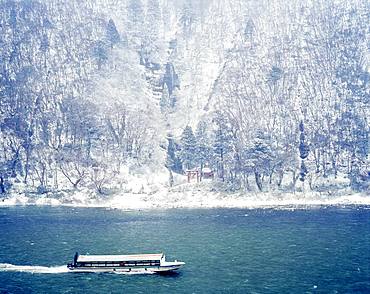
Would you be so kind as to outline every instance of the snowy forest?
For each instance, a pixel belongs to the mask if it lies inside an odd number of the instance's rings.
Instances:
[[[127,170],[132,174],[164,175],[166,188],[171,189],[187,170],[209,168],[215,175],[209,186],[224,187],[225,191],[320,191],[326,187],[335,191],[336,183],[343,183],[353,191],[370,191],[369,131],[370,125],[370,2],[366,0],[289,0],[89,0],[85,1],[33,0],[0,0],[0,198],[20,190],[39,195],[65,190],[86,189],[100,195],[119,192],[127,181]]]

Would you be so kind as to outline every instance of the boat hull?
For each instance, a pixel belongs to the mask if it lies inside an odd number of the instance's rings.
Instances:
[[[133,273],[146,273],[144,272],[153,273],[159,273],[175,271],[177,270],[185,264],[184,262],[166,262],[165,264],[158,266],[151,266],[143,267],[139,266],[131,267],[86,267],[68,266],[68,268],[71,272],[80,273],[108,273],[112,272]]]
[[[71,271],[69,272],[84,273],[106,273],[115,272],[120,273],[118,272],[127,273],[159,273],[175,271],[179,269],[182,265],[183,264],[178,264],[176,265],[171,265],[152,267],[130,267],[132,268],[126,267],[88,267],[90,268],[84,267],[69,267],[67,268]]]
[[[159,273],[175,271],[186,263],[179,261],[166,261],[164,253],[156,254],[143,254],[121,255],[80,255],[76,252],[73,262],[68,264],[67,267],[71,272],[84,273],[94,272],[95,273],[113,272],[132,273]]]

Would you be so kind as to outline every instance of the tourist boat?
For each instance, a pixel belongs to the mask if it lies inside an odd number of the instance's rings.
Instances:
[[[175,260],[172,262],[166,261],[164,253],[156,254],[146,254],[124,255],[79,255],[77,252],[74,257],[73,263],[68,264],[67,266],[70,271],[77,272],[155,272],[160,273],[174,271],[178,269],[186,263]]]

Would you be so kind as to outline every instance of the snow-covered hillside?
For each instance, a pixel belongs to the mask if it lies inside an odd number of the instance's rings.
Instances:
[[[3,204],[34,203],[95,205],[130,208],[135,207],[242,206],[279,204],[367,203],[370,188],[369,143],[370,116],[369,29],[369,3],[361,0],[300,1],[184,0],[68,1],[44,0],[40,1],[4,1],[0,3],[0,195]],[[197,184],[187,183],[184,173],[189,169],[201,171],[205,166],[215,174],[214,180]]]

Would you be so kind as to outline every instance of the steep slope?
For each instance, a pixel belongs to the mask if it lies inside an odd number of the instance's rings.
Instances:
[[[368,2],[359,0],[348,3],[344,0],[318,1],[301,1],[185,0],[67,1],[46,0],[42,1],[7,1],[0,3],[0,55],[1,61],[0,84],[0,194],[23,192],[36,198],[61,192],[67,201],[102,203],[109,197],[136,197],[138,202],[153,199],[160,202],[182,193],[200,197],[202,205],[206,199],[193,192],[197,190],[249,193],[290,193],[301,192],[306,195],[323,195],[329,198],[334,194],[369,191],[370,183],[369,165],[370,87],[368,50],[369,34]],[[215,175],[214,182],[197,185],[185,184],[184,169],[205,167],[211,168]]]

